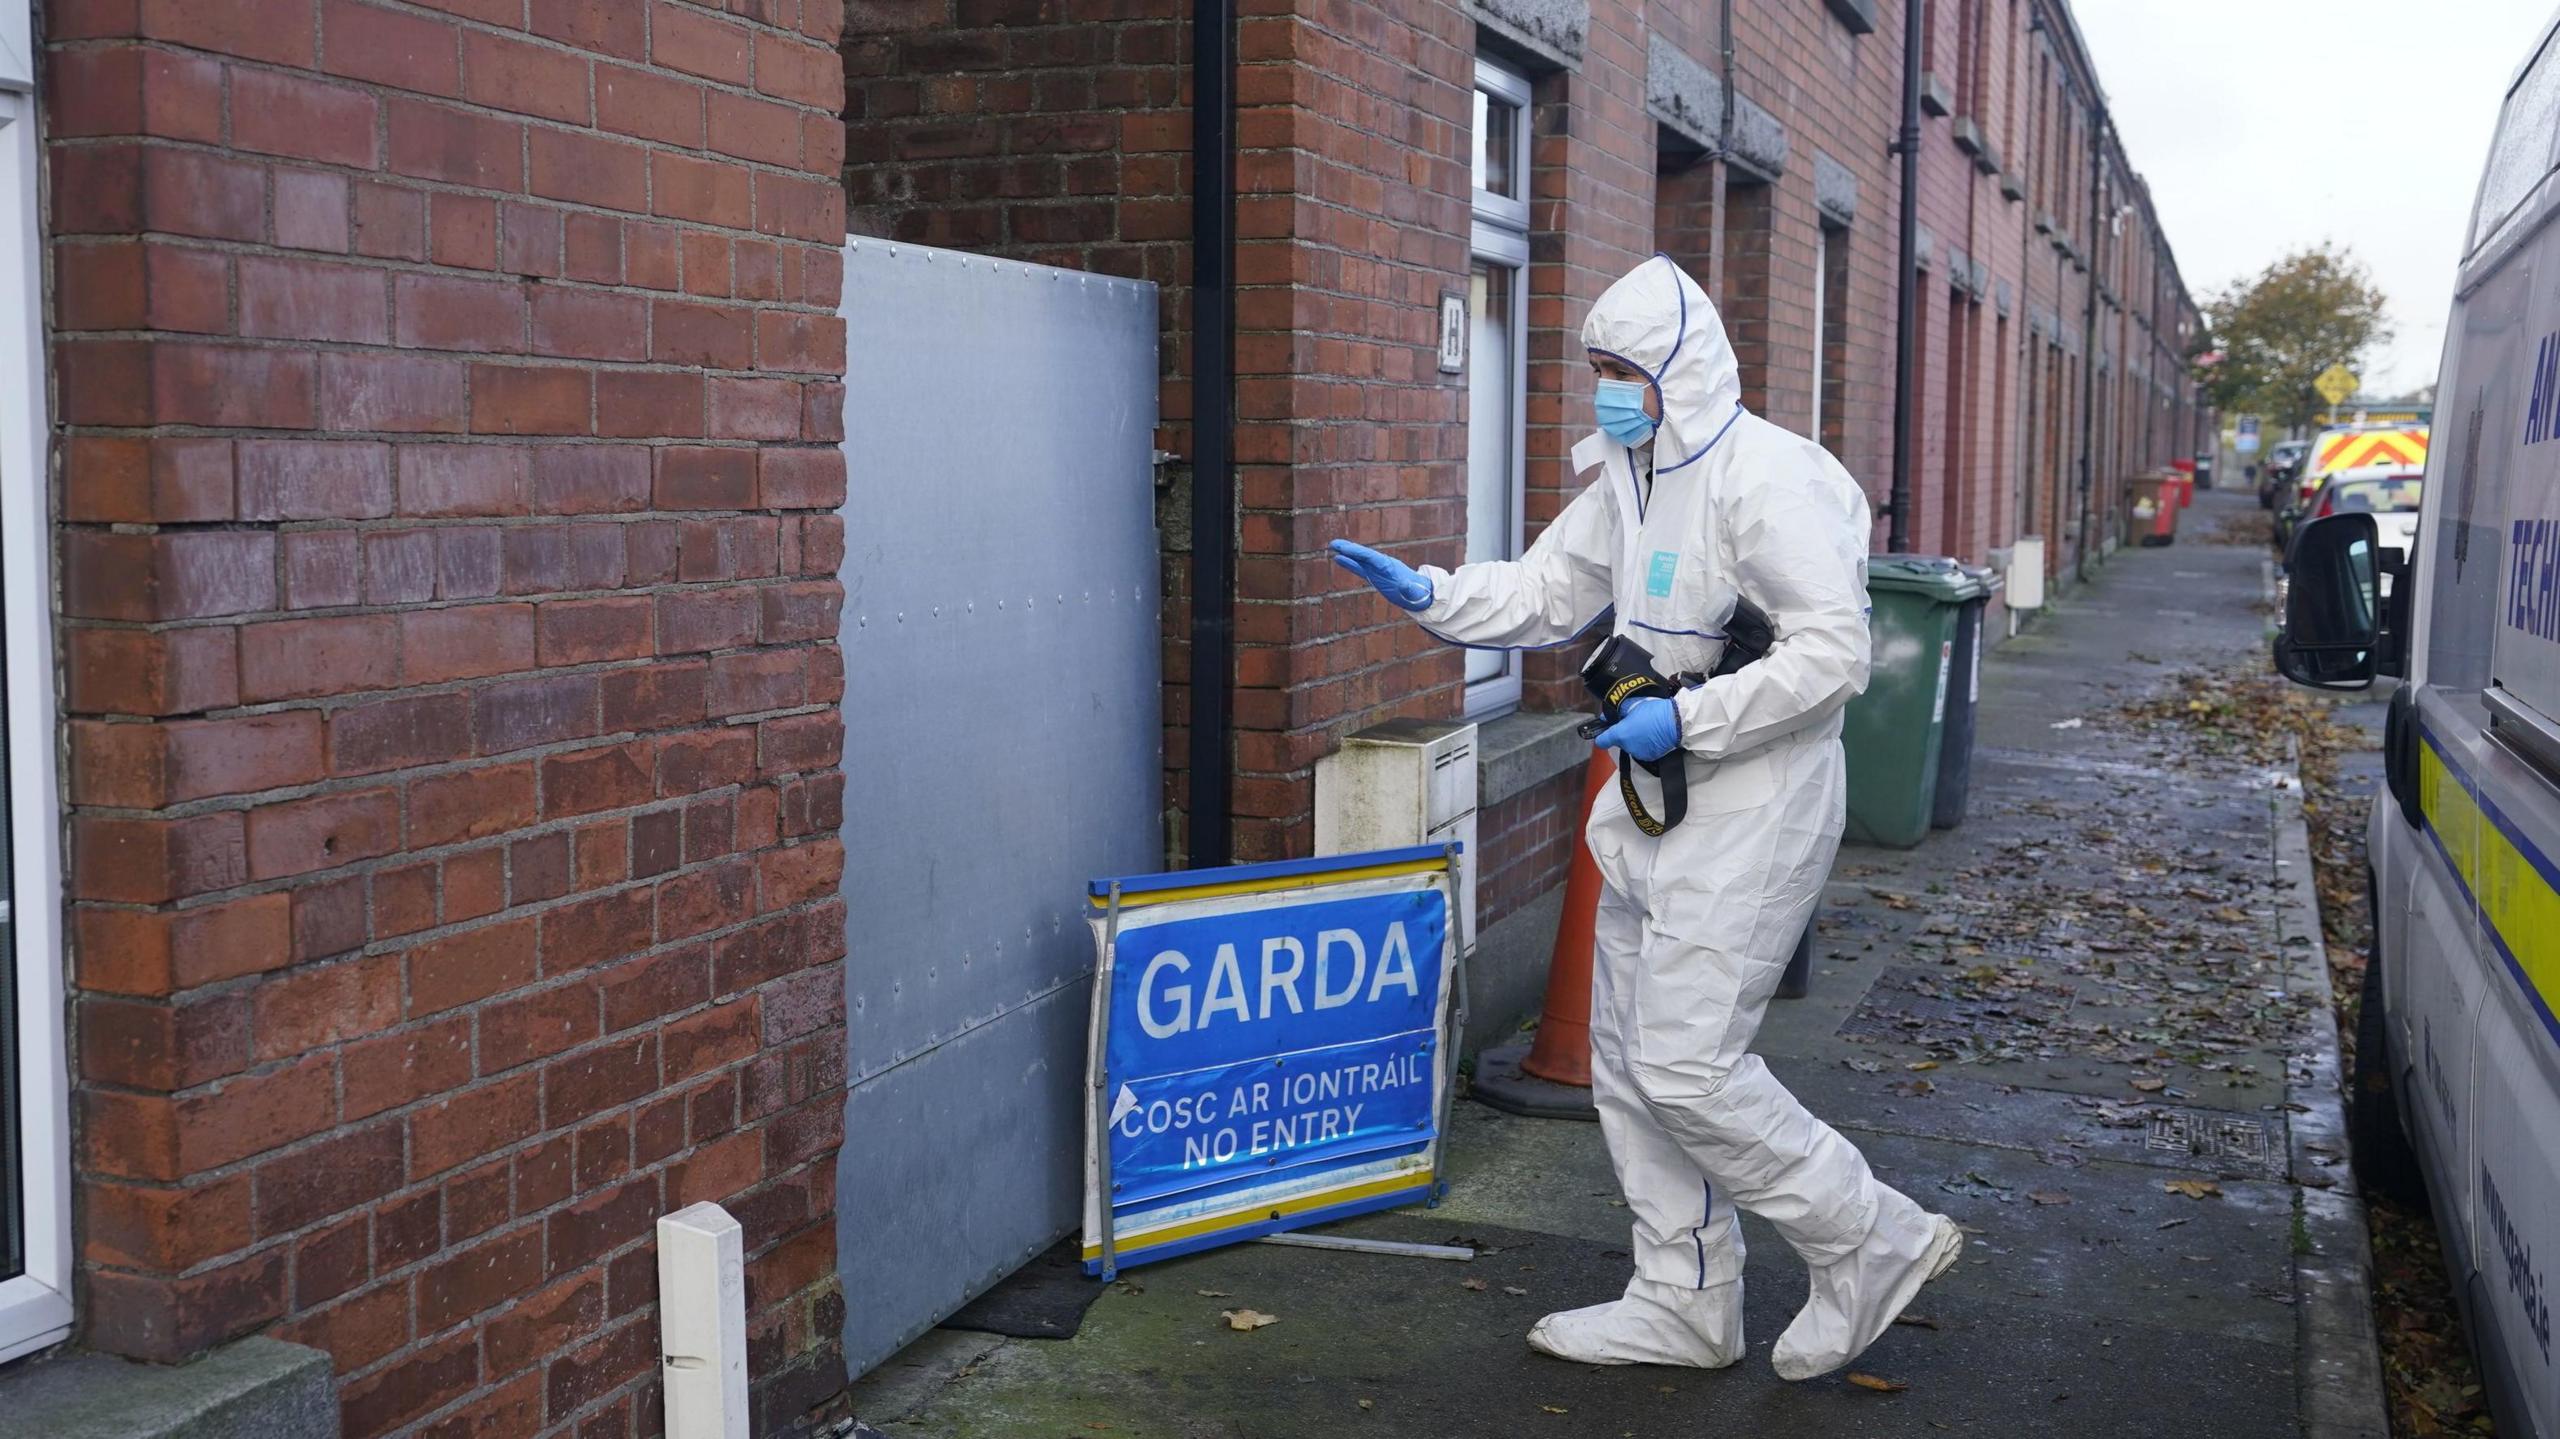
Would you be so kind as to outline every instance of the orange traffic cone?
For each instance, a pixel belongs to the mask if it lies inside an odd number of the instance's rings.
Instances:
[[[1517,1066],[1524,1074],[1553,1083],[1587,1088],[1591,1085],[1590,1026],[1596,909],[1601,890],[1601,877],[1583,834],[1597,798],[1614,777],[1614,765],[1607,751],[1595,751],[1587,769],[1585,792],[1574,834],[1574,850],[1564,894],[1541,1019],[1532,1048]]]

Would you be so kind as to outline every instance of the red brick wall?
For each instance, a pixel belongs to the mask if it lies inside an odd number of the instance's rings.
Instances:
[[[841,57],[847,80],[844,178],[851,232],[1153,281],[1160,287],[1159,447],[1188,460],[1191,375],[1189,5],[1172,0],[901,0],[848,7]],[[1187,512],[1179,488],[1166,495],[1163,578],[1168,850],[1186,851],[1190,582]]]
[[[1572,856],[1571,845],[1581,826],[1585,771],[1577,767],[1490,806],[1478,815],[1479,834],[1491,840],[1478,881],[1479,911],[1488,916],[1506,915],[1532,902],[1563,882]]]
[[[842,499],[838,8],[821,0],[441,0],[433,5],[342,0],[54,0],[46,55],[74,949],[82,1339],[99,1350],[169,1360],[256,1329],[319,1345],[335,1356],[347,1435],[655,1431],[654,1218],[700,1199],[725,1202],[746,1226],[752,1361],[766,1428],[840,1387],[831,1213],[842,1072],[837,608]]]
[[[1741,0],[1735,6],[1735,91],[1769,110],[1788,130],[1787,170],[1754,197],[1769,238],[1751,242],[1764,256],[1768,349],[1761,377],[1764,415],[1801,432],[1811,416],[1813,252],[1820,213],[1815,200],[1815,152],[1826,154],[1856,178],[1857,206],[1854,221],[1832,235],[1830,244],[1843,250],[1826,303],[1839,332],[1837,389],[1823,407],[1837,457],[1866,490],[1880,515],[1890,488],[1897,291],[1898,162],[1884,150],[1899,122],[1901,4],[1882,4],[1874,33],[1855,37],[1823,7],[1780,0]],[[1915,484],[1929,484],[1929,471],[1915,462]],[[1880,549],[1885,531],[1880,517],[1874,537]]]

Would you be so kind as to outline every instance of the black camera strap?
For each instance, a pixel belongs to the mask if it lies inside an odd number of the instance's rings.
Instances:
[[[1681,687],[1655,670],[1652,654],[1622,633],[1605,639],[1583,668],[1583,678],[1601,707],[1602,717],[1583,726],[1586,738],[1595,737],[1601,729],[1622,719],[1629,705],[1642,698],[1658,698],[1675,703]],[[1622,801],[1641,832],[1658,838],[1683,821],[1687,807],[1686,750],[1676,746],[1658,761],[1631,761],[1623,750],[1619,751],[1618,778]],[[1657,819],[1643,802],[1630,772],[1638,764],[1661,782],[1665,815]]]
[[[1664,677],[1656,668],[1651,653],[1625,634],[1613,634],[1600,644],[1582,670],[1583,679],[1602,709],[1601,717],[1582,726],[1583,738],[1591,738],[1623,718],[1627,705],[1648,696],[1675,702],[1686,682],[1703,683],[1703,676]],[[1659,838],[1684,820],[1688,803],[1687,751],[1677,746],[1657,761],[1634,761],[1662,783],[1664,815],[1657,819],[1644,804],[1630,773],[1631,766],[1623,750],[1619,752],[1618,779],[1621,796],[1630,816],[1644,835]],[[1712,676],[1730,675],[1766,656],[1775,641],[1775,628],[1768,615],[1747,599],[1739,597],[1726,625],[1727,641]]]

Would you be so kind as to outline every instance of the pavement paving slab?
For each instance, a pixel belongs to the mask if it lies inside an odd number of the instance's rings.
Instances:
[[[1628,1274],[1628,1224],[1596,1126],[1458,1105],[1451,1119],[1444,1204],[1337,1225],[1346,1234],[1482,1246],[1471,1264],[1248,1244],[1127,1271],[1068,1342],[935,1334],[857,1385],[857,1409],[896,1439],[1115,1435],[1146,1439],[1333,1439],[1337,1436],[2045,1435],[2330,1436],[2364,1432],[2354,1311],[2362,1292],[2361,1217],[2333,1135],[2335,1044],[2318,978],[2316,921],[2304,936],[2298,806],[2286,775],[2186,753],[2119,716],[2184,671],[2264,656],[2269,583],[2262,549],[2194,542],[2123,553],[1985,659],[1969,816],[1911,851],[1845,848],[1824,896],[1812,994],[1773,1005],[1755,1047],[1784,1082],[1861,1146],[1881,1176],[1967,1227],[1965,1257],[1853,1368],[1903,1388],[1881,1393],[1835,1377],[1789,1386],[1768,1369],[1768,1347],[1803,1300],[1803,1267],[1765,1224],[1745,1217],[1748,1356],[1724,1372],[1580,1367],[1533,1354],[1521,1338],[1540,1314],[1614,1298]],[[2188,517],[2205,533],[2251,498],[2206,492]],[[1219,1315],[1243,1305],[1281,1322],[1238,1334]]]

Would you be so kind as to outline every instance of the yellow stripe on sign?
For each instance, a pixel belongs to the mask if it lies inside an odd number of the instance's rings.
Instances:
[[[1280,1201],[1132,1235],[1120,1235],[1115,1242],[1115,1253],[1122,1257],[1193,1238],[1308,1212],[1433,1184],[1436,1174],[1427,1168],[1341,1188],[1322,1190]],[[1102,1252],[1098,1242],[1084,1242],[1083,1258],[1098,1261]]]
[[[2511,963],[2518,982],[2539,1005],[2546,1027],[2560,1033],[2560,878],[2546,857],[2541,861],[2476,800],[2464,777],[2428,737],[2419,750],[2420,808],[2463,887],[2479,908],[2480,920]]]
[[[1217,898],[1328,886],[1350,882],[1391,878],[1439,872],[1447,868],[1447,860],[1438,857],[1379,866],[1197,886],[1132,894],[1124,893],[1120,901],[1123,909],[1180,901]],[[1097,910],[1108,909],[1108,895],[1089,896],[1089,904]]]

